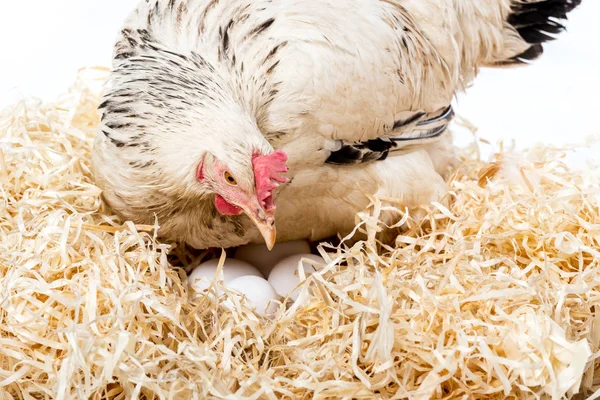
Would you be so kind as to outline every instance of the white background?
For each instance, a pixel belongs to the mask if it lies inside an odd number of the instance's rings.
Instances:
[[[471,89],[457,99],[457,112],[479,127],[480,135],[494,142],[503,139],[516,138],[519,145],[526,146],[539,142],[556,144],[580,142],[587,136],[600,134],[599,120],[600,106],[600,0],[583,0],[583,4],[571,14],[567,24],[568,32],[562,34],[558,40],[546,45],[544,56],[533,65],[516,69],[483,70]],[[0,0],[0,106],[5,106],[21,96],[35,96],[50,100],[68,88],[80,67],[98,65],[109,66],[114,40],[123,20],[136,4],[136,0]]]

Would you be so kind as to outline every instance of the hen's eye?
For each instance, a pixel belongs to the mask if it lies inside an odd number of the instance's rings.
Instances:
[[[224,177],[227,182],[232,185],[237,185],[237,182],[233,176],[227,171],[224,173]]]

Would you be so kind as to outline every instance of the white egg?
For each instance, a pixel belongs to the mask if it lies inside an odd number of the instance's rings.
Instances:
[[[254,307],[256,312],[263,317],[270,317],[274,315],[278,309],[278,305],[275,301],[278,297],[276,292],[269,282],[262,278],[255,276],[243,276],[235,279],[228,283],[227,287],[244,295]],[[224,304],[229,307],[234,306],[229,298]]]
[[[212,259],[201,264],[192,271],[188,278],[188,286],[192,287],[197,292],[201,292],[207,289],[212,281],[216,272],[219,263],[219,259]],[[228,283],[241,276],[254,276],[262,278],[263,277],[259,270],[252,265],[243,261],[232,259],[226,259],[222,269],[224,282]]]
[[[319,256],[311,254],[297,254],[295,255],[289,256],[277,263],[269,275],[268,281],[279,295],[285,297],[289,296],[294,301],[298,298],[299,292],[296,288],[301,281],[298,272],[298,267],[301,260],[305,258],[316,261],[319,264],[325,264],[325,260]],[[314,267],[306,261],[302,263],[304,271],[307,276],[311,275],[319,266]]]
[[[236,259],[248,262],[260,269],[264,276],[268,276],[276,263],[289,256],[295,254],[310,253],[310,247],[307,241],[300,240],[296,241],[277,243],[270,252],[264,244],[254,244],[242,246],[238,248],[234,256]]]

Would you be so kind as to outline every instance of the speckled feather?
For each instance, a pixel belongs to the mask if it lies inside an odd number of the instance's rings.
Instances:
[[[442,176],[454,159],[450,139],[445,133],[429,141],[407,142],[411,152],[395,157],[381,156],[390,139],[412,137],[417,122],[428,120],[447,108],[455,94],[469,85],[481,66],[502,66],[528,62],[541,54],[541,44],[563,29],[557,21],[578,5],[580,0],[482,0],[474,2],[455,0],[156,0],[142,1],[125,23],[114,48],[114,68],[100,108],[103,116],[94,149],[93,164],[95,176],[110,206],[126,218],[142,223],[152,223],[157,216],[163,236],[202,248],[216,246],[228,247],[263,240],[246,216],[221,217],[214,208],[214,194],[195,176],[199,161],[207,152],[230,163],[237,178],[252,185],[251,152],[281,149],[288,153],[291,183],[281,187],[277,194],[277,225],[279,241],[300,238],[316,239],[352,229],[355,213],[367,204],[363,192],[401,198],[411,207],[439,198],[446,190]],[[326,163],[343,146],[336,165]]]

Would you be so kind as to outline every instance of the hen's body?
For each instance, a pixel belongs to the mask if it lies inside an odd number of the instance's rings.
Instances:
[[[152,167],[160,154],[151,151],[161,144],[139,134],[149,125],[143,111],[124,107],[127,97],[137,93],[118,93],[119,81],[134,79],[143,62],[131,64],[130,60],[147,57],[150,62],[164,57],[164,86],[141,79],[139,92],[162,90],[176,84],[167,100],[155,106],[164,109],[164,119],[183,117],[187,114],[167,103],[180,96],[180,108],[214,102],[204,82],[185,78],[196,68],[212,68],[220,86],[227,86],[242,115],[224,115],[223,130],[237,118],[250,119],[274,148],[288,152],[291,183],[277,193],[277,225],[279,241],[303,238],[318,239],[354,228],[354,214],[369,202],[364,192],[402,199],[411,207],[437,199],[446,190],[442,176],[453,158],[448,134],[420,144],[409,154],[388,157],[378,146],[367,146],[367,153],[351,151],[331,165],[332,154],[342,146],[376,139],[411,137],[416,123],[438,115],[474,77],[479,67],[517,63],[541,54],[541,31],[559,31],[548,17],[563,17],[578,1],[550,0],[518,6],[512,0],[481,0],[473,3],[454,0],[215,0],[155,0],[143,2],[126,23],[116,47],[113,87],[104,106],[103,126],[111,131],[98,135],[94,162],[96,175],[109,205],[127,218],[148,224],[157,214],[163,235],[198,247],[233,246],[262,239],[247,217],[218,217],[210,196],[190,190],[170,194],[166,178]],[[174,151],[188,143],[178,143],[176,128],[168,141]],[[161,189],[148,195],[148,184]],[[140,145],[128,146],[133,140],[149,150],[140,152]],[[178,205],[168,200],[178,196]]]

